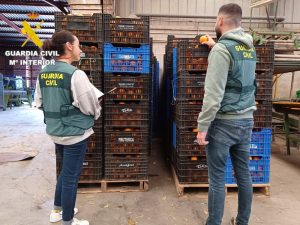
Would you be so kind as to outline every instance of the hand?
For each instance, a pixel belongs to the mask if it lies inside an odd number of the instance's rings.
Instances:
[[[212,48],[216,43],[212,38],[210,35],[206,35],[208,39],[208,41],[202,43],[202,44],[206,44],[209,48]]]
[[[199,145],[206,145],[210,142],[206,141],[205,140],[207,133],[208,132],[198,132],[197,136],[197,140]]]

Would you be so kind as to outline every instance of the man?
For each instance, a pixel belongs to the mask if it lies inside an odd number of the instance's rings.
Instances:
[[[254,50],[252,37],[244,32],[241,26],[242,10],[239,5],[231,3],[222,6],[219,10],[215,26],[215,29],[218,40],[216,44],[210,36],[205,44],[212,48],[208,61],[208,66],[205,83],[205,94],[202,109],[198,118],[198,129],[197,140],[200,145],[206,145],[206,152],[208,164],[209,180],[208,211],[209,215],[205,225],[221,225],[224,210],[225,190],[225,181],[226,161],[230,153],[238,188],[238,212],[237,217],[231,219],[230,224],[247,225],[249,220],[251,209],[253,191],[249,169],[249,153],[252,129],[253,127],[253,113],[256,109],[255,102],[255,77],[256,55]]]

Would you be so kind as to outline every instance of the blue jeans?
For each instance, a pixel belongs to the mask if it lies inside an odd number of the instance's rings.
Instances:
[[[238,225],[247,225],[250,217],[253,191],[251,177],[249,170],[249,157],[251,137],[253,126],[253,119],[240,119],[236,120],[222,119],[215,119],[211,124],[207,133],[207,137],[206,138],[209,143],[206,147],[206,152],[208,164],[209,182],[208,207],[208,218],[205,225],[221,225],[224,210],[225,192],[225,180],[226,162],[229,155],[230,154],[238,187],[238,213],[236,219]]]
[[[74,214],[74,210],[76,199],[78,182],[83,164],[84,159],[85,155],[87,149],[88,139],[86,139],[78,143],[71,145],[65,145],[55,144],[57,154],[60,154],[62,161],[62,169],[58,177],[56,187],[55,193],[54,204],[57,207],[61,207],[63,211],[63,216],[62,214],[63,221],[69,221],[73,219]]]

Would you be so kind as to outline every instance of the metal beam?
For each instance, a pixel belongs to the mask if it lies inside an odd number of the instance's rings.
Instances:
[[[4,22],[8,24],[9,27],[11,27],[21,34],[23,35],[22,30],[16,25],[8,19],[1,13],[0,14],[0,19],[4,21]],[[26,35],[25,35],[26,37],[28,36]]]

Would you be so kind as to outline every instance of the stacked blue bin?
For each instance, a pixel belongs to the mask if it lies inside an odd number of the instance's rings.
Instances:
[[[272,121],[272,83],[274,63],[274,43],[268,43],[255,46],[257,55],[256,74],[257,89],[256,94],[256,103],[257,109],[254,113],[254,127],[252,134],[250,149],[250,160],[249,167],[253,185],[254,184],[269,184],[270,180],[270,160],[272,136],[272,131],[271,127]],[[235,184],[236,182],[232,165],[231,159],[229,158],[226,165],[226,184]]]
[[[105,151],[104,158],[105,162],[104,173],[105,180],[143,180],[148,179],[148,156],[151,138],[151,117],[152,95],[151,50],[149,34],[149,17],[133,18],[115,18],[110,15],[104,15],[104,22],[104,91],[107,92],[116,87],[115,91],[105,97],[104,102],[104,123]]]

